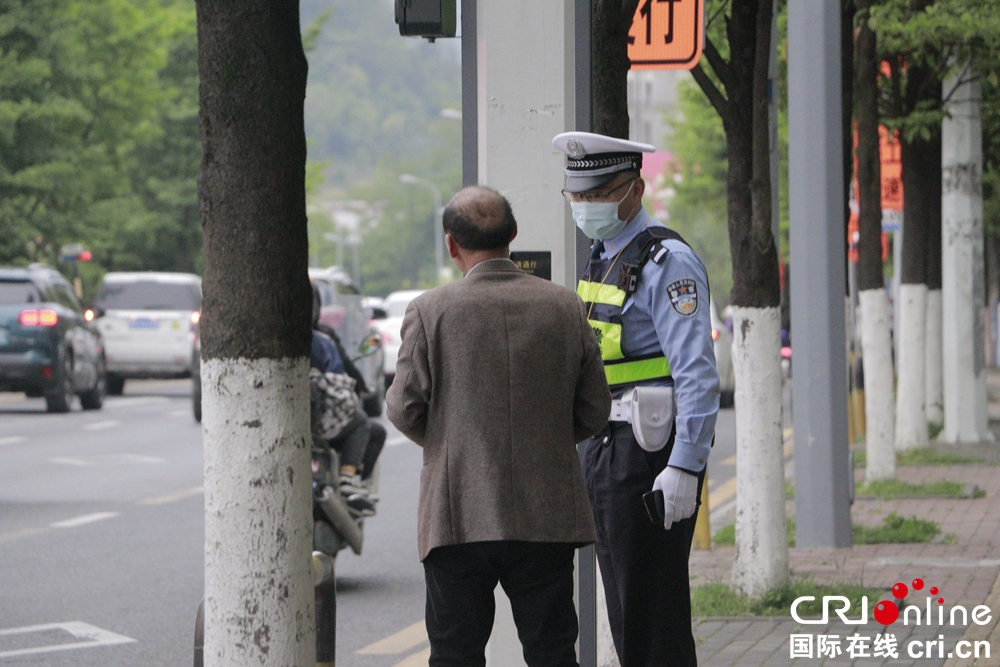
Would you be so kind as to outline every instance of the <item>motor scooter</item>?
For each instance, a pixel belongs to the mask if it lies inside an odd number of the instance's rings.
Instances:
[[[338,489],[338,480],[340,467],[338,451],[331,443],[314,437],[312,450],[313,500],[313,517],[314,521],[313,548],[335,558],[339,551],[349,546],[354,553],[361,555],[365,514],[351,505]],[[362,485],[368,490],[370,500],[377,501],[379,466],[376,462],[369,477],[362,480]]]

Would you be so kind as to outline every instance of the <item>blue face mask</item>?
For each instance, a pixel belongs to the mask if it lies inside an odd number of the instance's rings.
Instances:
[[[612,238],[621,232],[627,222],[618,218],[618,211],[620,204],[631,194],[631,182],[629,188],[620,200],[616,202],[570,202],[573,219],[580,230],[590,239],[601,240]]]
[[[580,230],[590,239],[605,239],[612,238],[622,231],[626,223],[618,218],[618,203],[614,202],[601,203],[581,202],[572,202],[571,207],[573,219]]]

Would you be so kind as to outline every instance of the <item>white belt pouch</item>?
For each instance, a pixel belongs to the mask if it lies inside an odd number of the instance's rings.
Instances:
[[[635,388],[625,393],[620,401],[613,401],[611,420],[627,421],[631,423],[633,432],[640,447],[649,452],[659,452],[668,442],[673,429],[676,410],[674,387],[644,386]]]

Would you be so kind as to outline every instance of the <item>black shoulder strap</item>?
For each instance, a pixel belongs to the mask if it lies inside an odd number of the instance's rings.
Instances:
[[[658,245],[662,248],[653,258],[656,263],[660,264],[669,251],[664,247],[662,247],[660,242],[664,240],[677,240],[685,245],[689,245],[678,233],[673,230],[658,225],[648,226],[645,231],[649,234],[649,238],[643,243],[637,258],[637,264],[640,271],[649,259],[650,255]]]

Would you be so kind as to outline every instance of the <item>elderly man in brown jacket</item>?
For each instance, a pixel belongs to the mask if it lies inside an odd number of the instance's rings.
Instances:
[[[387,395],[387,415],[400,431],[424,449],[418,513],[419,555],[424,564],[427,589],[426,620],[431,646],[430,667],[485,665],[484,652],[494,621],[494,588],[500,582],[509,598],[528,667],[566,667],[578,665],[574,648],[579,626],[573,602],[573,557],[575,548],[595,541],[595,527],[575,445],[605,427],[611,403],[598,345],[579,298],[569,290],[521,272],[509,258],[509,244],[518,230],[508,201],[496,191],[472,186],[456,194],[442,214],[449,253],[466,278],[422,294],[409,305],[404,320],[396,377]]]

